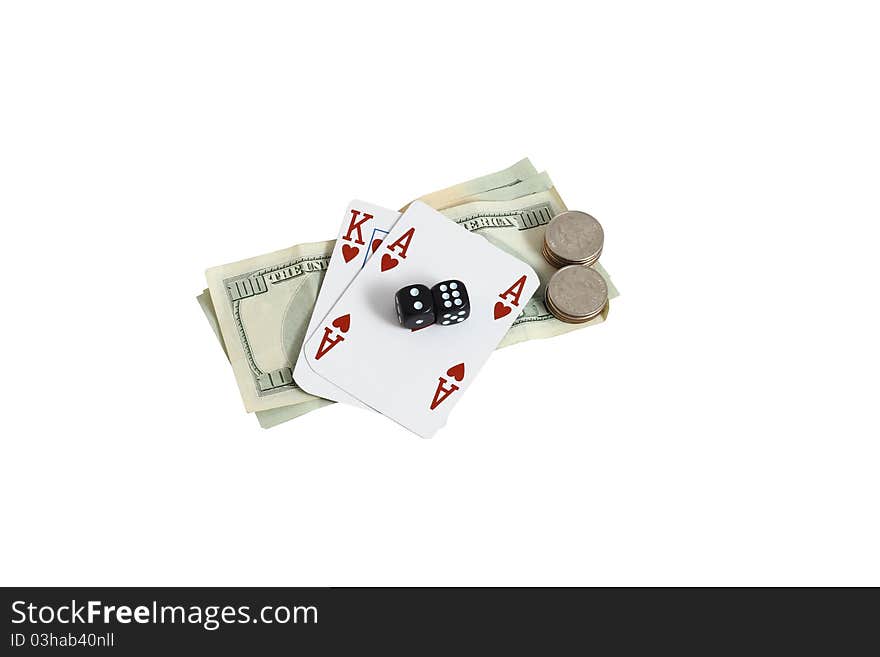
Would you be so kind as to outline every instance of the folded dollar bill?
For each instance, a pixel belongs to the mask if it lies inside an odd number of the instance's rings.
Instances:
[[[297,403],[261,411],[256,411],[255,414],[261,427],[270,428],[296,418],[304,414],[336,402],[315,397],[314,398]],[[210,295],[209,289],[205,289],[197,298],[198,302],[222,349],[226,353],[226,348]]]

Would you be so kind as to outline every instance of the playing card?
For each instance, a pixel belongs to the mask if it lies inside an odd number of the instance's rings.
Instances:
[[[501,250],[482,237],[464,229],[423,203],[415,202],[401,216],[375,254],[334,305],[304,346],[304,354],[312,370],[354,397],[426,438],[443,426],[452,409],[539,285],[537,274],[523,262]],[[398,320],[395,297],[398,290],[413,291],[416,284],[435,288],[436,322],[418,330],[403,329]]]
[[[372,256],[399,217],[400,213],[361,201],[356,200],[351,202],[345,213],[327,271],[320,289],[305,336],[304,345],[332,306]],[[305,391],[324,398],[364,406],[361,402],[312,371],[301,351],[294,368],[293,377],[297,384]]]

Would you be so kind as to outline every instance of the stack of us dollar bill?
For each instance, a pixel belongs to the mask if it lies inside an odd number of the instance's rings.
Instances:
[[[238,343],[242,357],[230,361],[247,411],[255,413],[262,428],[272,427],[334,402],[308,394],[297,386],[292,373],[334,245],[333,240],[299,245],[225,265],[207,269],[208,288],[196,298],[228,358],[227,344]],[[555,319],[543,303],[545,286],[555,270],[541,255],[545,227],[552,217],[567,209],[547,173],[538,173],[527,158],[506,169],[419,197],[466,230],[480,234],[496,246],[526,262],[538,273],[542,283],[500,344],[499,348],[527,340],[550,337],[604,321],[608,310],[584,324],[568,324]],[[610,299],[618,295],[605,270],[597,263],[594,268],[606,279]],[[330,216],[331,225],[339,218]]]

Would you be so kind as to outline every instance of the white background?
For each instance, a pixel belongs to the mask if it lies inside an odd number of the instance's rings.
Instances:
[[[695,584],[880,584],[878,513],[878,218],[878,21],[868,4],[738,2],[722,10],[707,3],[613,3],[600,10],[569,2],[507,2],[490,3],[65,3],[7,2],[0,10],[0,213],[3,276],[0,583],[28,585]],[[298,243],[333,237],[348,200],[358,197],[393,208],[421,194],[504,167],[525,156],[549,172],[569,207],[593,213],[607,229],[603,262],[622,292],[606,323],[551,340],[525,343],[495,354],[435,440],[422,441],[381,416],[335,405],[266,432],[243,409],[233,376],[193,297],[204,288],[203,269]]]

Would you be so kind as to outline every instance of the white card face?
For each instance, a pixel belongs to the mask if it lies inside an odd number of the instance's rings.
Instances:
[[[344,216],[326,274],[322,283],[303,343],[305,345],[317,326],[323,321],[327,313],[377,249],[400,216],[398,212],[356,200],[351,202]],[[294,368],[293,377],[297,384],[305,391],[318,396],[363,407],[362,403],[313,371],[301,351]]]
[[[304,345],[304,355],[315,372],[364,403],[386,415],[423,437],[430,437],[444,424],[451,410],[538,287],[538,276],[528,265],[496,247],[479,235],[472,234],[421,202],[415,202],[402,215],[376,253],[357,276]],[[404,328],[398,322],[394,296],[399,289],[421,283],[430,288],[451,278],[462,282],[469,299],[470,315],[458,322],[462,308],[454,302],[463,298],[447,285],[448,299],[441,299],[437,323],[415,331]]]

